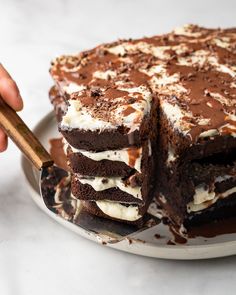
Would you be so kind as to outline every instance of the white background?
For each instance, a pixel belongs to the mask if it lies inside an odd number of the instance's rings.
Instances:
[[[67,294],[71,295],[98,294],[203,294],[235,294],[236,264],[236,257],[203,261],[183,262],[152,259],[119,252],[90,242],[68,231],[40,211],[32,201],[26,188],[19,161],[20,154],[11,142],[8,152],[0,155],[0,295]],[[51,110],[47,94],[52,83],[48,71],[51,59],[60,54],[71,53],[84,49],[88,49],[100,43],[126,37],[138,37],[166,32],[177,26],[190,22],[207,26],[236,26],[236,1],[201,0],[187,1],[111,0],[93,1],[89,0],[77,1],[40,0],[36,1],[24,0],[0,0],[0,60],[10,72],[18,84],[25,102],[25,107],[22,116],[29,126],[33,127],[39,119]]]

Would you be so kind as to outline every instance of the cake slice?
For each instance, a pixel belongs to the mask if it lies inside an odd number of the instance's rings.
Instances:
[[[152,198],[153,184],[151,176],[154,165],[154,157],[157,133],[157,106],[158,102],[147,83],[148,76],[140,71],[138,64],[134,64],[131,58],[120,57],[111,52],[111,44],[101,46],[90,51],[74,57],[64,56],[55,60],[50,71],[55,81],[55,87],[62,98],[67,107],[63,107],[64,113],[59,120],[59,129],[65,140],[65,149],[72,175],[72,193],[74,197],[84,201],[84,205],[88,211],[117,220],[139,224]],[[61,109],[56,103],[62,100],[50,98],[56,105],[56,110]],[[118,42],[113,44],[118,47]]]

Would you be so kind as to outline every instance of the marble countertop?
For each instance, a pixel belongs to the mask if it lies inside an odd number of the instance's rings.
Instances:
[[[20,164],[20,154],[14,145],[10,142],[8,152],[0,155],[1,166],[0,191],[0,295],[63,294],[105,294],[182,294],[235,294],[234,288],[236,257],[232,257],[205,261],[172,261],[147,258],[120,252],[101,246],[82,238],[67,230],[44,214],[32,201],[26,187]],[[99,43],[126,37],[136,37],[166,32],[175,26],[190,22],[208,26],[235,26],[236,1],[198,0],[171,1],[167,0],[158,1],[118,0],[79,1],[59,0],[30,0],[0,0],[0,60],[10,72],[20,87],[26,105],[22,113],[23,118],[32,128],[39,119],[51,110],[47,95],[51,82],[48,72],[50,60],[57,55],[64,53],[72,53],[82,49],[93,47]]]

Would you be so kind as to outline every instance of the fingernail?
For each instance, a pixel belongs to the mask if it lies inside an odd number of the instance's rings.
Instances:
[[[19,92],[17,96],[17,98],[19,102],[19,111],[23,109],[23,100],[21,95],[20,92]]]

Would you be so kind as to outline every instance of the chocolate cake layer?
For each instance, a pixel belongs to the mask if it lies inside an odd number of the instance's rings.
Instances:
[[[161,159],[163,163],[168,169],[173,170],[177,167],[187,164],[191,161],[202,160],[211,156],[216,159],[223,157],[229,152],[236,149],[236,137],[228,135],[224,136],[220,136],[218,135],[214,137],[206,138],[200,142],[190,144],[185,150],[182,145],[183,143],[181,139],[175,137],[178,136],[173,130],[173,128],[168,121],[165,115],[160,111],[160,126],[159,148],[159,152],[161,155]],[[173,146],[178,146],[177,149],[182,152],[176,152],[173,148]]]
[[[72,182],[71,186],[72,190],[72,194],[79,199],[95,201],[93,200],[113,200],[125,203],[144,204],[148,198],[151,188],[147,180],[142,181],[140,174],[132,175],[126,180],[119,177],[101,177],[81,176],[77,174],[72,174]]]
[[[120,202],[124,202],[130,204],[140,204],[141,200],[137,198],[136,198],[129,194],[125,192],[124,192],[118,188],[112,188],[101,191],[95,191],[92,186],[87,184],[83,184],[80,182],[75,178],[73,178],[72,183],[72,194],[77,198],[81,200],[92,200],[90,201],[99,200],[106,200],[104,199],[111,200]]]
[[[128,135],[124,134],[124,129],[118,130],[119,129],[100,132],[95,131],[87,131],[81,130],[77,128],[72,129],[68,129],[63,127],[59,127],[59,130],[67,141],[71,144],[70,145],[76,148],[81,149],[97,151],[102,151],[106,149],[116,149],[123,148],[136,145],[137,146],[141,145],[142,140],[137,131],[132,132]],[[145,128],[147,132],[148,129]],[[145,134],[145,131],[142,133]]]
[[[78,173],[82,175],[98,176],[111,177],[115,176],[126,177],[132,174],[135,170],[140,173],[148,169],[149,159],[152,153],[150,141],[146,141],[143,146],[139,148],[133,147],[128,148],[119,150],[109,150],[101,152],[90,152],[82,150],[77,150],[69,146],[66,148],[68,161],[73,173]]]
[[[73,173],[78,173],[86,175],[95,176],[118,176],[125,177],[129,175],[133,172],[133,168],[129,167],[125,163],[116,161],[103,160],[99,161],[95,161],[84,156],[80,153],[74,153],[69,147],[68,150],[68,154],[67,156],[69,160],[71,171],[72,169]]]

